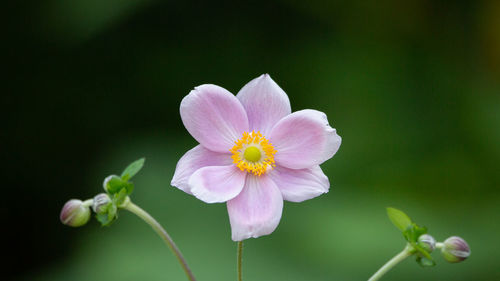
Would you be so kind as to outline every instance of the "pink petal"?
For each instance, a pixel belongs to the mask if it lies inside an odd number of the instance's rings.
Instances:
[[[176,168],[173,178],[170,184],[184,191],[189,194],[191,194],[190,188],[188,184],[189,177],[197,170],[203,167],[210,166],[223,166],[230,165],[232,161],[230,154],[225,154],[211,151],[205,148],[201,145],[197,145],[197,146],[185,153],[182,157],[178,162]]]
[[[248,121],[246,113],[243,107],[236,97],[223,88],[215,85],[201,85],[192,90],[182,101],[180,107],[180,112],[182,120],[186,128],[193,137],[204,147],[216,152],[227,153],[230,148],[234,146],[234,141],[238,140],[244,131],[248,131]]]
[[[281,119],[291,113],[291,109],[290,102],[286,94],[271,78],[268,74],[265,74],[251,81],[242,88],[236,96],[244,106],[248,116],[250,131],[254,130],[259,131],[266,136],[269,134],[273,126]]]
[[[336,130],[329,126],[327,118],[325,114],[319,111],[307,109],[295,112],[280,120],[271,131],[270,140],[277,152],[274,156],[277,164],[293,169],[298,169],[309,168],[315,165],[318,165],[331,158],[337,151],[341,143],[341,137],[337,135]]]
[[[256,238],[263,235],[267,235],[273,232],[279,223],[282,214],[283,202],[282,196],[280,191],[273,181],[267,175],[259,176],[248,175],[245,186],[240,194],[233,199],[227,202],[227,206],[232,232],[232,240],[239,241],[252,237]]]
[[[295,202],[301,202],[318,196],[324,193],[328,192],[330,186],[328,178],[323,172],[320,167],[317,165],[311,168],[303,169],[290,169],[279,166],[275,167],[269,174],[275,183],[281,191],[284,200]]]
[[[247,174],[246,172],[242,171],[234,165],[227,166],[210,166],[199,169],[188,179],[192,194],[196,196],[199,199],[207,203],[216,203],[225,202],[237,196],[243,188]]]

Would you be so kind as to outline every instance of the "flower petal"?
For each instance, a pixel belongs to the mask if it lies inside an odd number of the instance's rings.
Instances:
[[[341,137],[337,135],[336,130],[329,126],[327,118],[323,112],[308,109],[295,112],[280,120],[273,128],[270,137],[270,141],[278,152],[274,155],[277,164],[293,169],[298,169],[309,168],[315,165],[318,165],[329,159],[336,153],[340,146],[341,142]]]
[[[233,199],[227,202],[227,206],[232,232],[232,240],[239,241],[252,237],[256,238],[263,235],[267,235],[273,232],[276,228],[281,218],[283,205],[283,201],[281,193],[275,183],[266,175],[259,176],[248,175],[245,186],[240,194]]]
[[[320,167],[317,165],[311,168],[303,169],[291,169],[279,166],[276,166],[269,174],[275,183],[281,191],[284,200],[295,202],[301,202],[318,196],[329,191],[330,184],[328,178],[323,172]]]
[[[242,88],[236,96],[244,106],[248,116],[250,130],[260,131],[263,135],[268,135],[275,124],[281,119],[291,113],[291,109],[290,102],[286,94],[271,78],[268,74],[265,74],[251,81]]]
[[[215,85],[201,85],[192,90],[182,101],[180,107],[180,114],[185,127],[194,138],[203,146],[213,151],[225,153],[234,145],[234,141],[238,140],[244,131],[248,131],[248,120],[244,108],[235,96],[225,89]]]
[[[192,194],[189,187],[188,182],[189,179],[192,174],[199,169],[208,166],[223,166],[230,165],[232,161],[230,154],[225,154],[211,151],[205,148],[201,145],[197,145],[197,146],[186,152],[177,163],[176,169],[172,180],[171,185],[176,187],[180,189],[189,194]]]
[[[242,171],[234,165],[230,165],[228,166],[211,166],[198,169],[189,179],[189,184],[192,194],[196,196],[199,199],[207,203],[216,203],[225,202],[235,197],[240,193],[244,186],[247,173]]]

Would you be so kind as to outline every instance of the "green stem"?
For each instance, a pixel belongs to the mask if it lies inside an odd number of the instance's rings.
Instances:
[[[89,207],[93,205],[94,200],[93,199],[90,199],[83,201],[82,205],[85,207]]]
[[[396,265],[400,262],[402,261],[413,254],[413,248],[409,245],[407,245],[404,250],[395,256],[380,268],[368,281],[374,281],[378,280],[386,273]]]
[[[128,202],[123,208],[135,214],[152,227],[155,232],[160,236],[172,251],[178,260],[186,274],[187,278],[191,281],[196,281],[196,280],[192,272],[182,254],[170,236],[162,226],[150,215],[145,211],[138,206],[131,202]]]
[[[237,245],[237,265],[238,281],[242,281],[242,263],[243,245],[243,241],[239,241]]]

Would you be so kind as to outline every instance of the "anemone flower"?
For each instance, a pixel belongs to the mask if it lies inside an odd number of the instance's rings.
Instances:
[[[291,113],[291,106],[287,95],[268,75],[264,74],[245,85],[236,96],[220,86],[207,84],[196,87],[182,101],[180,107],[181,118],[186,129],[200,143],[185,154],[179,161],[171,184],[189,194],[207,203],[219,203],[226,202],[234,241],[241,241],[251,237],[255,238],[272,233],[278,225],[282,215],[283,201],[299,202],[313,198],[327,192],[329,188],[329,181],[319,165],[332,157],[337,151],[341,143],[341,138],[329,124],[326,115],[319,111],[307,109]]]

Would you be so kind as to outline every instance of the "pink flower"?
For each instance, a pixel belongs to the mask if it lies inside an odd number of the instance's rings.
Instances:
[[[330,127],[325,114],[315,110],[302,110],[292,113],[288,96],[268,75],[264,74],[245,85],[236,96],[225,89],[215,85],[201,85],[192,90],[181,102],[180,113],[184,125],[189,132],[200,144],[187,152],[179,161],[171,184],[207,203],[215,203],[226,202],[234,241],[270,234],[275,230],[281,218],[283,205],[283,200],[298,202],[313,198],[327,192],[329,188],[329,181],[318,165],[333,157],[341,143],[341,137],[336,134],[336,130]]]

